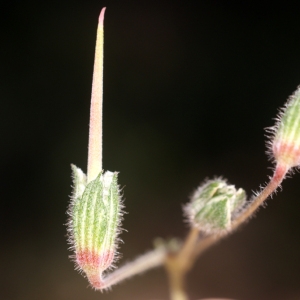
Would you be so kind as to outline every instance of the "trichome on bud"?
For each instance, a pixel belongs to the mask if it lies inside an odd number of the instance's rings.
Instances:
[[[293,167],[299,166],[300,162],[300,87],[295,91],[295,92],[289,99],[282,110],[280,112],[277,118],[277,121],[274,127],[270,128],[272,134],[272,138],[270,143],[269,141],[269,152],[274,158],[277,164],[277,168],[282,169],[282,172],[286,172]]]
[[[189,203],[184,208],[185,215],[186,215],[191,226],[198,228],[202,231],[208,233],[220,233],[229,230],[231,227],[231,223],[234,216],[241,210],[245,203],[246,199],[245,191],[241,188],[237,190],[233,185],[228,185],[224,179],[216,179],[208,181],[199,187],[193,194]]]
[[[88,278],[91,284],[95,288],[101,288],[102,284],[102,273],[113,265],[114,258],[116,257],[117,244],[119,229],[122,204],[121,205],[119,190],[117,182],[117,173],[113,173],[108,171],[103,174],[101,172],[96,179],[86,184],[85,177],[81,170],[72,165],[74,181],[74,191],[71,206],[69,210],[71,217],[69,224],[69,230],[71,233],[73,246],[75,253],[74,259],[78,269],[84,271]]]

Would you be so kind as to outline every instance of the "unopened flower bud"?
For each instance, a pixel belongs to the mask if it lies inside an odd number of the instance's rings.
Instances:
[[[276,125],[271,129],[273,132],[273,138],[271,144],[270,142],[271,149],[270,149],[277,163],[282,169],[287,170],[293,167],[300,165],[300,86],[296,91],[290,98],[280,113]]]
[[[72,203],[69,211],[71,216],[69,227],[75,252],[75,261],[79,269],[84,271],[93,287],[97,288],[101,288],[101,275],[103,271],[112,266],[116,252],[116,242],[119,230],[120,217],[121,213],[121,204],[117,179],[117,173],[113,173],[108,171],[103,174],[102,172],[92,181],[86,184],[86,178],[82,171],[74,166],[72,166],[74,177],[74,189]]]
[[[209,233],[219,233],[230,229],[233,216],[241,210],[245,203],[246,199],[246,195],[243,189],[236,190],[233,185],[228,185],[225,180],[219,179],[215,179],[207,182],[198,188],[191,198],[191,200],[184,208],[185,213],[191,225],[198,228],[202,231]]]

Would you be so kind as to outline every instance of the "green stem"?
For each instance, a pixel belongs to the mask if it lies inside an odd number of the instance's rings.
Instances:
[[[199,233],[197,229],[193,228],[190,232],[183,245],[180,250],[176,253],[170,253],[167,257],[165,263],[165,267],[168,275],[170,287],[170,296],[172,300],[188,300],[188,297],[185,291],[185,278],[187,273],[191,268],[193,264],[193,260],[192,258],[194,254],[194,250],[198,239]]]
[[[101,290],[106,289],[122,281],[131,277],[149,270],[160,266],[164,263],[166,256],[166,248],[160,247],[156,249],[138,257],[135,260],[124,265],[112,272],[106,275],[101,281],[102,282],[101,286]]]

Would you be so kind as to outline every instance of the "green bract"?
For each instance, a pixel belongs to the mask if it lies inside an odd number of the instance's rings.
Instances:
[[[208,233],[215,233],[230,229],[233,215],[239,212],[245,203],[246,199],[245,191],[241,189],[236,190],[233,185],[228,185],[223,179],[216,179],[207,182],[200,186],[193,195],[190,202],[184,207],[185,212],[191,225],[200,229]]]

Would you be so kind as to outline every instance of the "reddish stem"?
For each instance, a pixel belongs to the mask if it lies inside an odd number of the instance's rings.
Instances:
[[[234,220],[232,225],[232,229],[234,229],[247,220],[270,195],[278,188],[285,176],[288,170],[288,166],[281,164],[277,164],[273,176],[268,184],[261,192],[241,214],[238,218]]]

